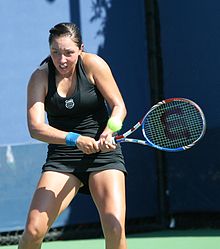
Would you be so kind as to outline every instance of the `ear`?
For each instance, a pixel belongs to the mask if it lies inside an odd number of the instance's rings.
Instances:
[[[84,49],[84,44],[81,44],[81,47],[80,49],[83,53]]]

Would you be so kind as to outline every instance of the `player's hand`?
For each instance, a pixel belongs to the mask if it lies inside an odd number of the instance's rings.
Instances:
[[[99,146],[96,140],[93,138],[86,136],[82,136],[82,135],[78,137],[76,144],[77,148],[81,150],[83,153],[87,154],[91,154],[99,152],[100,150]]]
[[[103,132],[100,137],[99,141],[98,142],[100,150],[104,152],[111,151],[116,149],[116,145],[112,143],[112,132]]]

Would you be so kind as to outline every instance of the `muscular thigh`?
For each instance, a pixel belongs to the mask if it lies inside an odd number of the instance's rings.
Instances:
[[[92,196],[100,214],[102,217],[106,214],[112,214],[113,216],[123,220],[125,217],[125,181],[125,177],[123,172],[116,170],[110,169],[112,170],[107,170],[95,173],[91,173],[89,181],[90,189]]]
[[[80,186],[81,182],[74,176],[69,174],[65,174],[57,172],[48,171],[43,173],[40,179],[35,192],[33,198],[30,209],[28,222],[32,222],[39,223],[44,226],[44,225],[50,227],[59,214],[67,207],[73,198],[76,194]]]

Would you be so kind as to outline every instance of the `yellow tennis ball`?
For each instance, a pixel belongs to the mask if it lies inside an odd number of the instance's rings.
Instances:
[[[122,127],[122,122],[119,118],[115,117],[110,117],[112,118],[109,118],[107,125],[109,129],[110,129],[114,132],[119,131]]]

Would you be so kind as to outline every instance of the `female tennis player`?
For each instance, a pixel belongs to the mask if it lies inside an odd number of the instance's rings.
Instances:
[[[39,249],[48,230],[56,219],[68,206],[78,192],[91,194],[99,213],[107,249],[126,249],[125,226],[125,178],[126,170],[120,146],[111,144],[113,132],[106,125],[109,117],[117,117],[123,122],[126,115],[126,107],[108,64],[98,56],[84,52],[80,33],[77,27],[71,23],[59,23],[50,30],[49,41],[50,55],[32,75],[28,85],[28,97],[27,112],[30,135],[35,139],[48,143],[48,151],[46,161],[42,168],[42,173],[34,194],[28,215],[26,226],[18,247],[20,249]],[[46,110],[48,122],[45,121],[45,110]],[[110,108],[108,113],[106,102]]]

